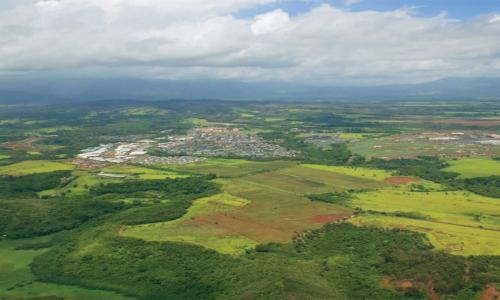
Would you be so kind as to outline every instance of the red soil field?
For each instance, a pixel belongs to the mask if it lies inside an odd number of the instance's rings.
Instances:
[[[414,178],[409,177],[405,177],[395,176],[393,177],[388,178],[384,181],[387,183],[397,185],[401,184],[405,184],[413,182],[417,182],[418,180]]]
[[[493,300],[500,299],[500,291],[496,290],[496,288],[494,287],[488,287],[483,293],[480,298],[482,300]]]

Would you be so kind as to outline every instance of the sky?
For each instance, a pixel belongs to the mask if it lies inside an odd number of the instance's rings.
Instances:
[[[500,0],[237,0],[0,0],[0,78],[67,76],[102,77],[130,77],[148,79],[191,80],[236,80],[252,82],[296,82],[321,85],[376,85],[425,82],[450,77],[500,77]]]

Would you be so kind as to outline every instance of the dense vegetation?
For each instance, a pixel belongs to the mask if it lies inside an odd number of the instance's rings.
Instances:
[[[50,189],[55,188],[65,183],[71,175],[71,171],[58,171],[54,172],[33,174],[22,176],[10,176],[8,175],[0,176],[0,192],[4,197],[27,196],[35,196],[37,192]]]
[[[170,199],[188,199],[188,200],[210,195],[218,191],[218,186],[215,184],[209,181],[204,177],[190,177],[186,178],[171,179],[159,180],[135,181],[120,183],[111,183],[106,185],[102,185],[91,189],[90,194],[96,196],[107,194],[133,194],[150,191],[156,192]]]
[[[264,299],[311,295],[321,298],[378,299],[424,299],[432,290],[443,295],[456,295],[458,299],[468,299],[483,289],[486,284],[500,281],[498,274],[489,272],[487,266],[500,267],[500,259],[493,257],[478,257],[464,258],[435,251],[417,234],[392,230],[388,231],[374,228],[359,228],[346,224],[327,226],[323,229],[297,236],[293,245],[270,244],[239,258],[228,257],[197,246],[174,243],[148,243],[138,240],[115,237],[101,240],[101,247],[91,252],[83,252],[79,249],[95,235],[83,235],[69,243],[57,247],[36,259],[32,266],[33,270],[41,279],[54,282],[115,290],[144,299],[216,299]],[[300,268],[310,269],[312,277],[301,276]],[[410,288],[397,285],[402,280],[409,280],[413,284]],[[384,275],[387,279],[387,289],[382,284]]]
[[[124,204],[88,199],[80,199],[76,200],[68,199],[53,199],[49,200],[29,199],[20,199],[16,200],[0,200],[0,235],[12,239],[24,238],[44,235],[64,230],[75,228],[94,218],[115,212],[125,208]]]
[[[500,198],[500,176],[491,176],[487,177],[470,178],[462,180],[460,183],[464,188],[475,193],[487,196],[493,197]]]

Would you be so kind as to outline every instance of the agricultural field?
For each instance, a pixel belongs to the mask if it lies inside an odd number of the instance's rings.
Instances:
[[[188,102],[134,103],[50,107],[38,106],[11,107],[9,113],[0,112],[0,299],[138,299],[481,299],[500,290],[500,210],[498,125],[491,102],[471,108],[467,102],[444,104],[395,102],[388,106],[380,103],[238,103],[213,101],[211,108],[191,101]],[[238,142],[256,140],[270,149],[283,149],[295,155],[271,157]],[[246,156],[229,156],[214,150],[222,143],[246,152]],[[194,153],[165,154],[157,149],[183,144]],[[210,145],[195,139],[202,137],[211,141]],[[202,153],[219,153],[209,157]]]
[[[42,161],[34,160],[32,161],[26,161],[10,165],[0,166],[0,174],[3,175],[19,176],[24,175],[41,173],[45,173],[57,171],[73,170],[74,166],[70,164],[65,162],[49,161]]]
[[[500,175],[500,161],[491,159],[483,158],[470,158],[466,159],[449,160],[448,163],[450,166],[443,170],[447,171],[459,173],[461,178],[485,177],[495,175]]]
[[[498,236],[500,232],[500,204],[497,199],[481,196],[465,191],[447,191],[413,192],[404,187],[388,188],[370,192],[356,194],[352,201],[352,205],[369,213],[353,220],[354,224],[373,225],[380,225],[393,228],[409,228],[427,234],[435,246],[455,254],[466,255],[499,255],[500,243]]]
[[[489,146],[485,143],[492,140],[487,135],[492,132],[487,130],[482,132],[475,131],[462,135],[454,135],[448,131],[437,131],[415,132],[367,138],[349,144],[350,151],[364,156],[388,159],[405,158],[414,158],[421,155],[432,156],[437,156],[445,158],[489,157],[493,157],[500,156],[500,152],[499,147]]]
[[[351,176],[332,170],[313,173],[310,168],[300,166],[288,167],[284,165],[279,169],[271,172],[265,171],[278,166],[272,162],[264,168],[264,163],[256,165],[255,174],[230,178],[217,179],[224,193],[207,198],[196,200],[193,205],[181,219],[162,223],[133,226],[126,228],[120,233],[125,236],[154,241],[180,241],[202,245],[222,253],[239,254],[252,249],[259,243],[276,242],[284,242],[291,239],[296,232],[317,228],[325,223],[350,217],[353,211],[349,208],[317,202],[312,202],[306,198],[306,194],[345,190],[351,187],[383,186],[384,184],[374,180]],[[241,160],[234,164],[243,164]]]

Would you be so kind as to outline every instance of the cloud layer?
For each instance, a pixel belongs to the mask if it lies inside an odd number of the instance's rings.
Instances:
[[[385,12],[368,11],[356,12],[323,4],[296,16],[290,16],[280,8],[245,20],[235,17],[240,10],[280,1],[278,0],[41,0],[37,1],[18,1],[0,10],[0,76],[12,76],[22,74],[61,74],[103,76],[133,76],[149,78],[184,79],[200,79],[277,80],[324,84],[379,84],[426,81],[446,77],[500,76],[500,15],[490,14],[465,22],[451,19],[444,14],[428,18],[416,17],[409,8]]]

